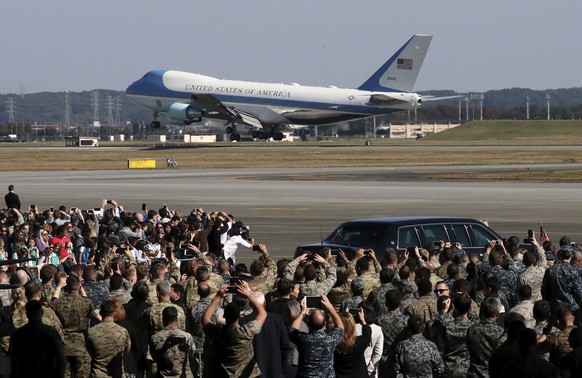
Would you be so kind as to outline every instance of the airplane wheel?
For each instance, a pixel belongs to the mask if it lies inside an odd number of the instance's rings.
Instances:
[[[277,141],[282,141],[284,137],[284,134],[282,132],[278,132],[276,133],[275,134],[275,138],[273,138]]]
[[[239,134],[234,134],[235,138],[236,141],[239,142],[241,141],[241,135]]]
[[[229,134],[233,134],[234,130],[233,127],[229,126],[226,129],[226,133]]]
[[[152,121],[150,125],[152,129],[157,129],[161,127],[161,123],[158,121]]]
[[[259,138],[262,139],[267,139],[266,133],[262,132],[259,133]]]
[[[371,146],[372,144],[373,143],[369,140],[368,139],[365,143],[366,146]]]
[[[236,141],[236,134],[230,134],[229,137],[230,140],[232,141]]]
[[[251,136],[252,134],[252,138],[259,138],[260,134],[259,136],[260,133],[259,132],[255,130],[256,131],[252,131]]]

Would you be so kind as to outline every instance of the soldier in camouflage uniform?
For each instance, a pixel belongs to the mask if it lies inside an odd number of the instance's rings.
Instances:
[[[411,316],[416,315],[421,317],[423,324],[435,318],[438,314],[436,302],[432,295],[432,284],[429,279],[421,279],[418,283],[418,289],[419,299],[414,301],[405,309],[405,313]]]
[[[422,334],[424,327],[424,323],[420,317],[416,316],[412,316],[407,322],[407,326],[412,335],[411,337],[399,343],[396,347],[393,369],[394,376],[417,377],[423,377],[442,376],[444,372],[444,365],[441,357],[435,344],[425,338]]]
[[[308,312],[305,298],[301,303],[301,314],[292,322],[289,337],[292,342],[296,345],[299,352],[298,371],[298,377],[331,377],[335,376],[333,368],[334,351],[343,338],[344,332],[344,326],[342,321],[329,300],[324,296],[322,299],[322,304],[333,320],[334,326],[329,333],[325,333],[325,315],[321,309],[315,309],[309,316],[311,330],[308,334],[299,330],[301,323]]]
[[[532,289],[532,301],[535,302],[542,299],[541,290],[544,275],[548,266],[545,251],[538,245],[536,239],[531,239],[532,243],[537,249],[537,254],[533,252],[526,252],[523,257],[523,261],[525,266],[525,271],[518,277],[518,288],[522,286],[529,285]]]
[[[500,340],[503,330],[496,322],[501,308],[501,303],[498,298],[490,297],[484,300],[480,309],[480,322],[471,326],[467,332],[467,342],[470,358],[470,365],[467,373],[467,377],[487,377],[489,373],[488,367],[489,359],[497,347],[501,344]]]
[[[336,282],[333,288],[328,292],[327,296],[330,301],[338,312],[340,311],[342,303],[351,296],[350,284],[347,281],[347,271],[337,270],[336,275]]]
[[[202,322],[202,316],[207,307],[210,305],[211,299],[209,298],[210,292],[210,288],[207,283],[202,282],[198,287],[198,294],[201,300],[193,306],[190,311],[191,325],[191,329],[189,331],[193,336],[196,345],[202,347],[204,344],[205,337]],[[212,317],[212,323],[216,325],[216,315],[217,311],[221,310],[221,306],[217,305],[214,313]]]
[[[451,322],[445,323],[444,356],[445,369],[447,377],[456,378],[465,378],[470,364],[470,358],[467,343],[467,331],[474,323],[469,320],[467,316],[471,307],[471,298],[462,294],[454,297],[452,301],[454,308],[454,312],[455,318]]]
[[[152,266],[150,270],[151,272],[151,279],[149,283],[148,281],[149,293],[148,298],[148,302],[152,304],[158,304],[158,297],[156,288],[158,283],[164,282],[164,277],[168,270],[168,269],[164,264],[160,263],[156,263],[156,264]],[[160,324],[161,326],[161,319]]]
[[[88,298],[94,302],[97,308],[100,307],[102,302],[108,299],[109,295],[109,290],[106,284],[100,281],[97,281],[97,269],[92,265],[87,265],[84,269],[83,276],[84,282],[83,280],[82,286],[86,293]]]
[[[142,319],[139,323],[145,326],[147,334],[150,336],[160,331],[164,328],[162,318],[162,313],[165,308],[170,307],[174,307],[177,309],[178,317],[178,328],[183,331],[185,330],[185,314],[181,307],[172,303],[170,299],[171,289],[170,283],[166,281],[158,283],[156,286],[157,296],[157,303],[143,311]]]
[[[80,293],[81,287],[78,277],[71,275],[66,279],[67,292],[60,298],[55,300],[53,306],[55,312],[59,318],[63,327],[64,333],[65,354],[67,358],[67,364],[66,377],[89,377],[91,365],[91,360],[86,348],[85,342],[85,338],[88,328],[89,320],[94,314],[96,307],[94,303],[86,297],[82,297]]]
[[[372,289],[380,287],[381,283],[378,274],[372,271],[376,265],[377,261],[373,250],[369,250],[367,255],[363,255],[363,250],[360,250],[354,259],[357,259],[356,263],[356,272],[358,276],[364,283],[365,288],[363,292],[363,297],[367,298]]]
[[[367,301],[371,303],[374,307],[375,312],[377,316],[383,315],[388,312],[388,308],[386,306],[385,296],[387,291],[395,289],[395,288],[392,282],[396,274],[394,270],[389,268],[385,268],[380,271],[380,278],[381,286],[377,288],[372,289],[370,293],[367,298]]]
[[[568,246],[561,249],[558,254],[563,259],[555,265],[547,269],[544,276],[542,286],[542,295],[545,300],[549,301],[552,311],[558,311],[560,307],[565,306],[574,314],[579,315],[580,303],[582,303],[582,278],[578,273],[576,268],[570,263],[574,252],[572,248]]]
[[[64,340],[64,334],[61,322],[60,321],[54,310],[47,305],[42,307],[43,312],[42,319],[42,323],[50,326],[54,328],[58,333],[61,339]],[[28,302],[34,300],[41,301],[42,297],[39,285],[33,282],[30,282],[25,287],[25,294]]]
[[[91,376],[96,377],[124,377],[123,355],[130,351],[131,343],[128,331],[123,327],[118,325],[113,321],[116,311],[116,303],[111,300],[106,300],[101,304],[100,314],[102,318],[102,322],[89,329],[86,340],[87,350],[92,358],[91,367]]]
[[[377,318],[377,324],[381,327],[384,338],[384,343],[381,360],[379,366],[379,376],[387,376],[391,373],[392,369],[393,360],[391,359],[396,345],[393,345],[394,341],[399,334],[406,328],[409,317],[401,312],[402,298],[402,293],[398,290],[388,290],[385,295],[385,299],[388,312],[382,315]]]
[[[153,335],[150,341],[150,349],[153,359],[157,364],[158,374],[162,377],[194,377],[190,368],[189,360],[193,357],[196,346],[191,335],[188,333],[178,329],[178,313],[175,307],[166,307],[162,312],[162,318],[164,329]]]
[[[325,269],[326,276],[324,280],[319,282],[316,280],[318,269],[315,264],[309,264],[305,267],[304,274],[305,282],[300,285],[300,291],[303,296],[317,296],[326,295],[332,288],[336,281],[336,269],[331,264],[318,254],[315,254],[313,259]],[[308,259],[308,254],[306,253],[296,258],[285,267],[284,272],[284,277],[289,280],[293,280],[294,278],[295,271],[298,265],[307,261]]]
[[[57,271],[56,265],[48,264],[44,264],[40,270],[39,275],[41,279],[42,284],[40,288],[42,297],[47,301],[50,302],[52,299],[55,288],[53,284],[54,276]]]
[[[277,274],[277,267],[275,263],[271,258],[265,245],[263,244],[259,244],[260,251],[263,256],[259,259],[252,262],[249,271],[253,277],[251,285],[254,291],[258,291],[264,294],[266,294],[273,290]]]
[[[555,340],[560,331],[559,329],[553,326],[549,325],[548,320],[551,314],[551,311],[549,302],[542,300],[534,302],[533,311],[533,315],[536,322],[534,329],[536,333],[536,337],[540,340],[539,345],[540,357],[547,361],[550,359],[550,351],[555,342]]]
[[[352,296],[342,302],[341,312],[345,312],[348,309],[357,309],[359,304],[359,303],[363,301],[362,294],[364,290],[364,284],[363,280],[357,278],[353,280],[350,285]]]

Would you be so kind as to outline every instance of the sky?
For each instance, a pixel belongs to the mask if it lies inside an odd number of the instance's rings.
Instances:
[[[72,0],[18,0],[3,2],[0,8],[0,34],[2,38],[0,61],[0,94],[74,91],[101,89],[122,90],[149,71],[155,69],[175,69],[227,79],[353,88],[360,85],[414,34],[430,34],[434,37],[415,87],[417,91],[447,89],[459,92],[476,92],[517,87],[537,90],[582,87],[582,0],[496,0],[481,1],[461,0],[418,0],[414,1],[362,0],[211,0],[104,0],[94,1]]]

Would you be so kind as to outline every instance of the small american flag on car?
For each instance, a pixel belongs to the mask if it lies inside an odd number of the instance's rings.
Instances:
[[[401,58],[397,59],[397,69],[413,70],[413,59],[404,59]]]

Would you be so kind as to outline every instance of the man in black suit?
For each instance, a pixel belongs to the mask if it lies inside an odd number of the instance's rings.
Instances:
[[[14,194],[14,185],[9,185],[8,189],[9,191],[10,192],[5,195],[5,201],[7,209],[14,208],[20,211],[21,205],[21,203],[19,197],[15,192]]]

